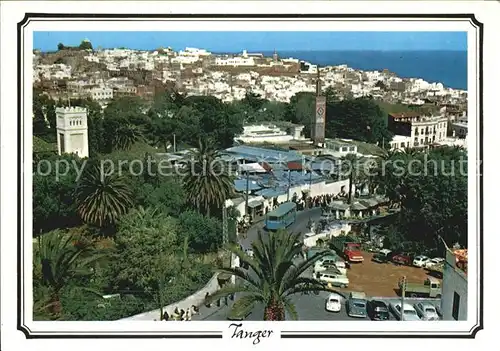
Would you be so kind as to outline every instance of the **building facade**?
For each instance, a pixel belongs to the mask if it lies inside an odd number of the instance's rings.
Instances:
[[[56,108],[56,119],[57,135],[58,155],[66,154],[75,154],[82,158],[89,157],[88,142],[87,109],[78,107],[70,107],[68,108]]]
[[[409,137],[409,143],[405,140],[406,144],[411,148],[427,147],[438,142],[445,140],[447,136],[448,121],[446,117],[436,116],[424,116],[418,113],[412,112],[408,112],[406,113],[392,113],[388,115],[388,129],[395,134],[395,136]]]
[[[463,321],[467,320],[467,277],[466,273],[467,269],[467,250],[456,250],[453,252],[447,250],[446,259],[443,268],[442,296],[441,301],[441,309],[443,316],[443,320],[451,321],[455,320],[459,321]]]

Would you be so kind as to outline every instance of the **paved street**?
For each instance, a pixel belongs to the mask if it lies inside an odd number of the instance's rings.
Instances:
[[[325,308],[326,299],[330,293],[321,291],[318,295],[313,294],[305,295],[295,295],[291,297],[294,304],[300,320],[320,321],[337,320],[361,320],[358,318],[352,318],[347,316],[344,302],[341,311],[337,313],[328,312]],[[208,308],[204,306],[200,307],[200,313],[192,318],[194,320],[201,320],[222,321],[227,320],[227,314],[234,301],[228,300],[228,306],[225,306],[224,301],[221,302],[221,306],[217,307],[215,304]],[[288,228],[292,232],[298,232],[305,233],[307,230],[307,223],[310,218],[317,223],[321,215],[321,209],[318,208],[298,213],[296,222]],[[244,249],[249,248],[252,241],[257,240],[258,230],[262,230],[263,223],[261,222],[251,228],[248,233],[246,239],[240,241]],[[250,321],[263,321],[263,306],[256,306],[253,311],[246,319]],[[400,299],[394,298],[384,298],[383,300],[388,306],[390,302],[400,302]],[[418,301],[414,299],[405,299],[405,303],[409,303],[413,304]],[[438,300],[427,299],[427,301],[437,304]],[[312,269],[304,274],[311,276]],[[342,295],[349,294],[342,291]],[[391,319],[395,319],[391,313]]]

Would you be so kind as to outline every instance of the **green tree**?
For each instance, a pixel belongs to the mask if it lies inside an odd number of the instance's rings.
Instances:
[[[187,211],[180,214],[179,219],[180,232],[181,234],[189,237],[189,247],[196,252],[200,253],[204,253],[217,250],[222,244],[222,222],[215,218],[207,217],[195,211]]]
[[[306,136],[310,136],[312,123],[315,109],[315,94],[308,92],[301,92],[296,94],[291,98],[286,114],[286,119],[293,123],[304,125],[304,133]]]
[[[116,253],[110,267],[110,277],[112,277],[112,288],[124,292],[128,290],[132,292],[137,291],[152,292],[157,283],[157,279],[160,268],[160,257],[169,255],[178,243],[178,225],[176,219],[164,215],[157,210],[150,208],[139,208],[131,211],[121,218],[117,226],[118,234],[115,239]],[[172,260],[167,266],[174,273],[178,269],[178,264]]]
[[[82,160],[75,156],[69,155],[53,156],[40,163],[34,168],[33,179],[33,235],[38,235],[44,232],[58,228],[72,227],[81,223],[74,200],[74,196],[76,188],[78,173],[82,166]]]
[[[87,40],[84,40],[80,43],[79,48],[79,49],[84,50],[93,50],[93,48],[91,42]]]
[[[47,135],[49,131],[47,122],[46,122],[42,106],[38,105],[39,106],[34,106],[33,127],[33,134],[35,135],[43,138]]]
[[[184,208],[186,200],[186,194],[181,181],[173,177],[166,177],[156,176],[158,183],[148,182],[143,182],[135,187],[136,191],[136,202],[137,204],[146,208],[150,207],[155,208],[165,215],[178,216]]]
[[[100,167],[96,164],[90,164],[86,168],[78,184],[76,191],[76,196],[78,212],[83,221],[101,227],[107,227],[116,224],[117,220],[129,210],[133,206],[131,189],[124,179],[114,172],[114,170],[107,167]]]
[[[266,233],[266,240],[259,231],[259,238],[251,244],[254,254],[252,258],[235,245],[230,247],[230,251],[239,257],[241,265],[246,263],[249,267],[249,272],[238,267],[234,268],[220,268],[220,272],[235,276],[237,280],[236,285],[230,285],[223,288],[212,296],[216,299],[229,294],[240,293],[244,294],[235,302],[232,308],[235,312],[248,310],[259,303],[264,305],[263,319],[269,321],[284,321],[286,311],[293,320],[298,318],[295,307],[290,298],[294,294],[327,290],[325,285],[317,280],[304,275],[311,268],[318,259],[327,255],[328,251],[321,252],[298,264],[294,258],[302,253],[302,244],[299,233],[295,234],[290,234],[284,231]]]
[[[95,263],[104,258],[107,254],[102,252],[98,253],[94,248],[92,243],[79,237],[57,231],[52,231],[38,238],[38,249],[35,256],[40,264],[41,274],[35,274],[42,279],[41,285],[47,287],[49,294],[46,308],[51,315],[59,316],[62,311],[61,300],[61,291],[71,283],[71,288],[78,288],[83,289],[83,287],[74,285],[82,278],[90,276]]]
[[[208,215],[216,209],[220,211],[226,200],[232,197],[234,193],[234,186],[233,181],[229,174],[229,170],[227,165],[221,162],[218,158],[219,153],[215,149],[211,141],[204,141],[200,140],[198,150],[192,153],[191,158],[188,163],[187,171],[184,176],[184,181],[183,185],[187,195],[187,201],[191,203],[197,208],[199,212]]]
[[[393,135],[386,127],[386,119],[387,117],[374,100],[370,98],[345,99],[341,101],[327,104],[326,113],[326,128],[325,133],[328,138],[344,138],[353,139],[370,143],[386,144],[391,140]]]
[[[64,50],[65,48],[64,44],[62,43],[58,43],[57,47],[59,51]]]

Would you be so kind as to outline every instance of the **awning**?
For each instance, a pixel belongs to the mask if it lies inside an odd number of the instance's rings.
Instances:
[[[263,204],[264,201],[259,199],[260,200],[255,200],[249,201],[248,206],[250,208],[255,208]]]

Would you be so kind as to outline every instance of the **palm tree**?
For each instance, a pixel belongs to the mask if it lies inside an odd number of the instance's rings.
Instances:
[[[85,222],[102,227],[115,224],[121,215],[126,213],[133,204],[131,191],[124,179],[113,172],[107,172],[110,170],[102,169],[96,164],[88,166],[85,171],[76,189],[77,207],[80,216]]]
[[[218,269],[220,272],[235,276],[237,280],[236,285],[227,285],[213,295],[211,299],[218,299],[229,294],[242,293],[243,295],[233,305],[234,312],[250,310],[258,303],[264,305],[264,320],[271,321],[280,321],[285,320],[285,311],[294,319],[299,318],[290,297],[295,294],[328,290],[324,283],[303,275],[319,258],[328,255],[328,251],[321,252],[300,263],[296,263],[295,258],[301,254],[303,249],[300,239],[300,233],[290,234],[285,231],[270,232],[264,239],[260,231],[257,240],[252,243],[253,257],[249,256],[234,244],[229,249],[232,253],[239,257],[241,266],[249,266],[249,272],[239,267]]]
[[[69,234],[65,234],[59,231],[53,231],[39,237],[38,242],[38,252],[34,255],[39,261],[41,265],[41,283],[49,295],[48,302],[44,308],[48,309],[51,314],[56,316],[61,313],[62,309],[60,298],[62,289],[68,286],[69,281],[73,287],[87,290],[100,294],[90,289],[73,285],[79,278],[91,275],[95,264],[99,261],[107,256],[107,251],[102,251],[98,252],[94,247],[92,242],[85,240],[79,236]]]
[[[115,131],[114,136],[112,143],[114,149],[129,150],[133,144],[134,144],[143,138],[143,134],[140,128],[132,124],[127,123],[127,124],[122,125]]]
[[[359,178],[358,180],[360,174],[359,169],[360,164],[359,163],[360,160],[356,154],[350,153],[345,156],[342,159],[343,162],[340,165],[342,173],[347,171],[348,173],[349,182],[348,203],[351,204],[352,202],[352,187],[354,183],[359,184]]]
[[[211,209],[220,209],[224,206],[225,200],[230,198],[234,192],[234,186],[233,181],[229,174],[227,166],[220,160],[218,160],[219,153],[215,149],[210,141],[200,141],[198,150],[192,153],[192,157],[188,164],[188,169],[184,176],[183,185],[186,191],[188,201],[195,205],[197,210],[209,216]]]

